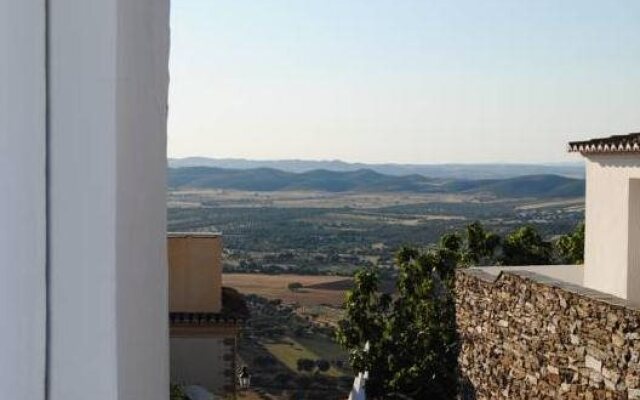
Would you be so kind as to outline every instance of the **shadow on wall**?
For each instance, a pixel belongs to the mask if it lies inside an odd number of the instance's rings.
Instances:
[[[460,400],[477,400],[476,392],[475,388],[470,380],[465,376],[461,377],[460,384]]]

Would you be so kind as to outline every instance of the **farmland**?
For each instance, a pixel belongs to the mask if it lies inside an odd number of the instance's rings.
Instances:
[[[224,243],[224,263],[223,286],[234,288],[246,296],[251,316],[244,326],[239,346],[241,363],[248,366],[252,375],[252,385],[275,398],[344,399],[354,379],[347,362],[348,354],[334,342],[335,327],[342,316],[345,292],[353,286],[352,274],[359,268],[378,266],[384,277],[383,290],[391,291],[395,251],[403,245],[430,246],[444,233],[462,229],[473,221],[479,220],[490,230],[503,234],[525,224],[532,224],[547,238],[570,231],[584,216],[583,198],[516,198],[489,196],[484,194],[384,193],[333,193],[306,191],[257,192],[200,188],[173,190],[169,193],[169,231],[189,231],[222,232]]]
[[[244,294],[254,294],[272,300],[279,300],[287,304],[296,304],[309,307],[324,305],[336,307],[340,307],[344,301],[344,291],[351,287],[352,279],[347,277],[331,276],[318,276],[285,274],[277,275],[255,274],[234,274],[224,273],[223,278],[223,285],[234,288]],[[302,289],[294,290],[288,289],[289,283],[299,283],[303,285]]]
[[[332,399],[345,398],[353,379],[353,374],[347,363],[347,353],[333,341],[333,329],[327,324],[319,323],[300,314],[298,308],[252,294],[246,297],[252,315],[244,326],[239,347],[239,353],[243,364],[248,366],[252,376],[253,386],[258,388],[276,398],[289,398],[303,394],[308,399]]]
[[[239,349],[243,362],[250,367],[257,386],[274,396],[281,398],[295,393],[296,388],[309,384],[305,392],[308,398],[340,398],[345,396],[353,376],[347,365],[347,353],[334,342],[333,334],[336,323],[341,318],[345,291],[352,286],[352,279],[348,277],[330,276],[246,274],[227,274],[223,274],[223,285],[237,289],[247,297],[251,316],[244,329]],[[316,367],[315,371],[300,369],[300,362],[321,364],[327,363],[326,370],[321,371]],[[290,283],[297,283],[301,288],[289,289]],[[313,375],[313,382],[307,381]]]
[[[224,268],[226,272],[320,275],[352,275],[357,268],[378,265],[391,267],[396,249],[403,245],[425,246],[433,243],[444,233],[461,229],[472,221],[479,220],[490,229],[502,234],[525,224],[533,224],[547,238],[570,231],[584,217],[584,198],[512,198],[473,194],[395,193],[332,193],[305,191],[275,192],[254,192],[214,189],[180,189],[169,192],[169,231],[207,231],[223,232],[225,247]]]

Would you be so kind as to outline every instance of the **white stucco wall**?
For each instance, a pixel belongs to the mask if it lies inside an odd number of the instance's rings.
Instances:
[[[166,98],[168,79],[168,0],[58,0],[51,3],[51,182],[51,275],[50,400],[76,400],[90,398],[96,400],[155,400],[168,398],[168,356],[165,177],[166,161]]]
[[[586,192],[586,227],[584,284],[588,287],[634,301],[640,301],[640,283],[638,279],[640,266],[636,261],[630,262],[633,248],[640,246],[640,239],[629,224],[630,186],[630,179],[640,178],[640,155],[606,155],[588,155],[586,166],[587,187]],[[638,203],[631,207],[640,207]]]
[[[0,332],[0,398],[16,400],[40,400],[44,398],[45,357],[45,181],[45,21],[43,0],[0,0],[0,235],[0,317],[2,321]]]
[[[119,400],[155,400],[168,398],[169,376],[168,290],[166,198],[166,181],[167,159],[166,150],[169,37],[169,0],[120,0],[118,4],[117,95],[117,187],[116,240],[117,286],[118,364]]]

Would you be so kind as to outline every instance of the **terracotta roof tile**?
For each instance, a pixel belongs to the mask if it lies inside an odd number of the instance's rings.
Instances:
[[[234,324],[241,323],[242,319],[224,316],[224,315],[216,313],[190,313],[186,312],[182,313],[176,312],[169,313],[170,324],[175,325],[185,324],[192,325],[213,325],[223,323],[229,323]]]
[[[616,135],[605,138],[593,139],[586,141],[569,142],[569,152],[579,152],[583,154],[592,153],[640,153],[640,133],[632,133],[625,135]]]

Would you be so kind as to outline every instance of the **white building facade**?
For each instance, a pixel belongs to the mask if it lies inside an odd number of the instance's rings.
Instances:
[[[19,400],[59,400],[92,399],[155,400],[169,398],[166,242],[166,128],[169,38],[169,0],[0,0],[0,190],[0,314],[4,324],[0,332],[0,392],[3,398]]]
[[[570,151],[582,153],[586,160],[586,222],[584,286],[635,302],[640,303],[640,134],[629,134],[581,142],[570,143]]]

